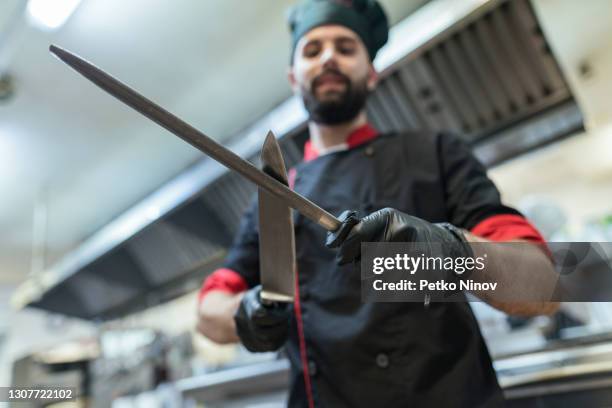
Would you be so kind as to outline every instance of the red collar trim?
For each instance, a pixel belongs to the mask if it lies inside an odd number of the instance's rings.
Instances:
[[[368,141],[373,139],[378,136],[378,131],[373,127],[369,124],[364,124],[364,125],[354,130],[347,138],[346,143],[349,149],[354,148]],[[308,140],[304,146],[304,155],[303,159],[305,162],[316,159],[319,155],[318,151],[315,149],[310,140]]]

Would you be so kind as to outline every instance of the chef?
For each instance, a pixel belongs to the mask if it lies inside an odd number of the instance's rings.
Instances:
[[[521,252],[522,268],[513,266],[517,255],[510,250],[489,246],[490,267],[480,275],[472,274],[471,280],[492,281],[543,301],[511,304],[501,294],[475,294],[505,313],[527,316],[553,313],[558,305],[547,298],[556,281],[554,269],[541,244],[542,236],[519,212],[501,203],[499,192],[463,141],[449,132],[415,131],[381,133],[368,122],[364,103],[377,85],[378,76],[371,62],[388,38],[388,21],[380,5],[374,0],[306,0],[296,5],[289,15],[292,49],[288,78],[295,94],[300,96],[308,113],[309,140],[304,147],[304,160],[288,172],[291,187],[332,214],[340,214],[345,228],[329,235],[318,225],[298,214],[295,219],[297,270],[295,303],[263,305],[260,298],[257,204],[253,204],[244,216],[237,236],[222,267],[206,278],[200,294],[198,331],[218,343],[242,342],[249,351],[271,351],[284,347],[291,364],[289,407],[502,407],[503,399],[485,342],[468,302],[394,302],[364,303],[361,298],[361,277],[356,262],[360,256],[360,242],[376,241],[437,243],[448,256],[474,256],[476,242],[522,241],[531,250]]]

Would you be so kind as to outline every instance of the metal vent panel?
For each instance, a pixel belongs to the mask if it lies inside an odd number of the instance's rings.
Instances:
[[[47,292],[40,300],[32,304],[50,311],[85,318],[92,318],[101,316],[107,310],[130,301],[134,297],[150,289],[151,285],[143,275],[141,270],[132,257],[125,249],[120,249],[113,252],[111,256],[104,257],[87,266],[83,271],[70,277],[60,285]]]
[[[475,21],[468,21],[449,32],[413,58],[408,58],[384,79],[369,102],[368,110],[375,125],[382,131],[405,129],[448,129],[459,131],[471,142],[476,142],[520,122],[533,115],[572,99],[568,88],[544,38],[530,5],[527,0],[502,1],[499,6],[478,17]]]
[[[519,125],[498,134],[490,140],[474,145],[474,153],[479,160],[487,166],[492,166],[531,150],[536,147],[540,147],[569,136],[582,129],[583,116],[577,106],[572,101],[551,109],[545,117],[537,117],[524,121]]]
[[[128,247],[138,264],[142,268],[147,279],[152,285],[163,284],[176,277],[178,271],[185,272],[193,268],[203,260],[221,250],[223,246],[217,243],[206,241],[167,222],[163,222],[153,226],[151,230],[128,243]]]

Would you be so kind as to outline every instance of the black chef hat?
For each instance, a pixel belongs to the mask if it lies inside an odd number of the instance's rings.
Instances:
[[[387,42],[389,29],[387,18],[382,8],[376,0],[304,0],[289,10],[288,21],[292,37],[292,56],[300,38],[309,31],[318,26],[330,24],[336,24],[344,26],[355,32],[361,39],[367,48],[371,61],[375,57],[379,49]]]

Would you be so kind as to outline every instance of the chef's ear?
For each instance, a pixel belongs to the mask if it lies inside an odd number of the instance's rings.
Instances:
[[[369,68],[367,82],[367,88],[370,92],[374,91],[378,83],[379,79],[378,73],[377,72],[372,63],[370,63]]]
[[[299,90],[299,86],[296,79],[294,72],[294,67],[295,66],[291,65],[287,68],[287,75],[288,81],[293,91],[293,92],[297,94]]]

